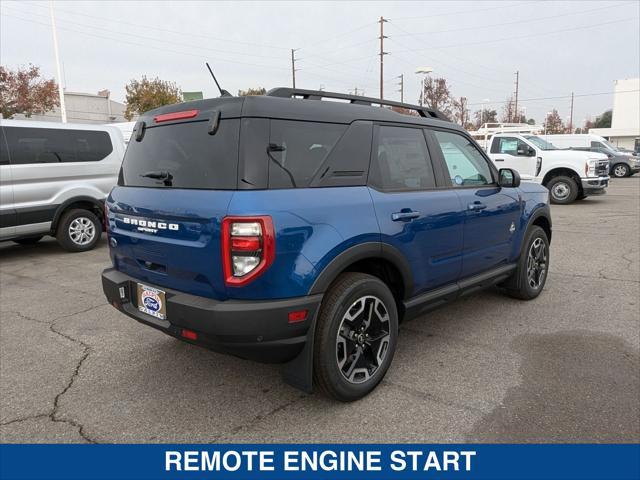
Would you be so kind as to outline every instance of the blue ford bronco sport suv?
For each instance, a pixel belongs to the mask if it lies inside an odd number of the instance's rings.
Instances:
[[[437,111],[417,106],[328,92],[277,88],[263,96],[223,97],[162,107],[144,114],[138,121],[124,159],[118,183],[105,202],[112,267],[102,273],[103,289],[111,305],[135,320],[190,343],[260,361],[285,362],[284,380],[308,392],[315,386],[340,401],[359,399],[374,389],[388,370],[396,348],[399,322],[482,287],[498,284],[510,295],[526,300],[539,296],[548,273],[551,223],[547,189],[534,183],[521,183],[517,171],[497,169],[468,134]]]

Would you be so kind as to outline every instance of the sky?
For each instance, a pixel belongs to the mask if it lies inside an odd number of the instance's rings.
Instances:
[[[124,101],[126,83],[143,75],[175,81],[183,91],[203,91],[206,98],[219,95],[203,63],[209,61],[221,85],[235,95],[240,88],[291,86],[291,49],[296,48],[296,87],[341,92],[363,92],[369,96],[379,96],[379,17],[389,20],[384,25],[384,98],[400,101],[399,74],[404,76],[404,102],[417,103],[422,76],[414,72],[421,67],[432,68],[432,76],[446,78],[454,97],[466,96],[472,112],[485,105],[501,113],[503,103],[515,91],[515,71],[519,72],[519,102],[526,114],[541,123],[548,112],[555,107],[566,122],[570,113],[570,94],[574,91],[574,125],[578,125],[612,107],[615,79],[640,77],[640,0],[603,2],[589,1],[542,1],[326,2],[163,2],[141,1],[116,2],[54,1],[54,8],[64,85],[67,90],[94,93],[108,88],[115,100]],[[30,63],[40,66],[45,77],[56,76],[49,2],[0,0],[0,63],[9,69]]]

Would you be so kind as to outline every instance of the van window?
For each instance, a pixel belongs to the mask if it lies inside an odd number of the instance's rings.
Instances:
[[[451,132],[447,132],[434,130],[433,132],[442,152],[453,186],[459,187],[468,186],[488,185],[494,183],[491,169],[486,159],[479,151],[474,144],[463,135]]]
[[[326,123],[297,121],[271,120],[269,143],[281,151],[269,151],[269,188],[278,188],[307,187],[319,168],[347,129],[347,125]]]
[[[384,191],[398,191],[417,190],[435,187],[435,182],[425,138],[422,129],[403,127],[380,126],[379,129],[377,147],[374,151],[374,156],[371,163],[370,184]]]
[[[238,151],[240,119],[221,120],[215,135],[208,134],[208,121],[202,121],[171,124],[146,128],[140,142],[133,139],[129,142],[123,163],[119,184],[124,186],[195,189],[235,189],[237,185]]]
[[[65,163],[72,162],[90,162],[99,161],[105,158],[112,152],[113,148],[109,134],[104,131],[60,129],[19,127],[3,127],[9,151],[11,164]]]

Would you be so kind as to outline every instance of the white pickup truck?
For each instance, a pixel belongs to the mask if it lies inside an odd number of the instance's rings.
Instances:
[[[559,204],[566,204],[583,199],[590,195],[604,194],[609,181],[609,162],[606,155],[589,151],[561,150],[538,136],[527,134],[499,133],[492,137],[487,148],[488,155],[498,168],[509,168],[518,171],[523,181],[531,181],[541,184],[549,189],[551,202]]]

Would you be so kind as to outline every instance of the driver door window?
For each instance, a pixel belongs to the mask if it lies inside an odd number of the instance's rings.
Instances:
[[[529,146],[521,140],[517,138],[513,137],[498,137],[492,146],[492,153],[497,153],[510,155],[515,156],[519,156],[518,151],[519,152],[528,152]],[[524,156],[526,155],[519,155]]]
[[[456,133],[433,130],[433,133],[440,148],[450,176],[451,182],[455,187],[490,185],[494,183],[491,169],[487,161],[474,145],[464,136]]]

